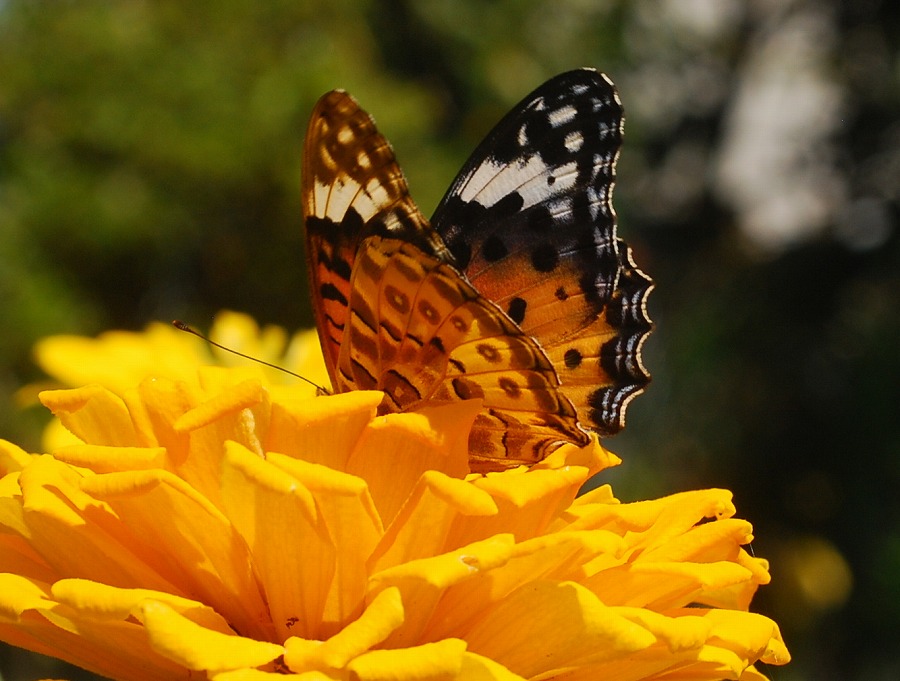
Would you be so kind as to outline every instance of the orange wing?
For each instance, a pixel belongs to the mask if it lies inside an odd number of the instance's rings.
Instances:
[[[429,252],[445,252],[442,244],[409,195],[407,184],[387,140],[379,134],[372,120],[349,95],[341,91],[333,91],[321,97],[312,114],[306,138],[301,186],[306,236],[308,269],[317,327],[329,374],[334,382],[336,365],[348,314],[349,282],[360,243],[368,234],[394,235],[417,244]]]
[[[483,410],[476,420],[469,440],[473,470],[488,470],[538,462],[562,442],[588,443],[588,435],[579,426],[571,402],[560,393],[557,375],[542,349],[497,307],[474,290],[454,268],[407,242],[375,236],[364,239],[357,253],[350,286],[349,317],[337,364],[336,390],[376,389],[385,391],[381,412],[408,411],[429,403],[477,398],[483,400]]]

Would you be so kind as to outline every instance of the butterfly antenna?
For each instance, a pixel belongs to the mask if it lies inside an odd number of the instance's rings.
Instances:
[[[215,347],[240,357],[277,370],[297,378],[307,383],[316,389],[318,394],[328,394],[328,391],[314,382],[307,378],[283,367],[243,353],[223,345],[213,340],[194,329],[181,320],[173,320],[172,324],[175,328],[198,337]]]

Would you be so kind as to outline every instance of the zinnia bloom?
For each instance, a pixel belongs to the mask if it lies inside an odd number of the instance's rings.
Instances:
[[[768,582],[767,564],[740,548],[752,538],[749,523],[735,518],[729,491],[708,489],[633,504],[618,503],[607,485],[578,497],[579,487],[594,473],[619,461],[595,441],[581,449],[566,444],[540,465],[481,476],[468,474],[467,437],[480,404],[473,401],[378,417],[381,393],[360,391],[329,397],[311,397],[309,388],[273,385],[257,369],[202,367],[175,379],[155,375],[117,393],[99,385],[43,392],[40,399],[80,442],[43,455],[28,454],[10,443],[0,445],[0,639],[118,679],[204,678],[227,681],[293,674],[302,679],[763,679],[753,663],[783,664],[790,659],[775,622],[746,610],[757,587]]]

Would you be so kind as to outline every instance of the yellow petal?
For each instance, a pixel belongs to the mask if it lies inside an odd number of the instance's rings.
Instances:
[[[462,681],[525,681],[524,678],[512,672],[498,663],[488,658],[467,651],[463,657],[463,663],[458,678]]]
[[[82,441],[94,444],[117,446],[128,446],[139,445],[129,414],[121,398],[99,386],[95,385],[77,389],[45,391],[39,394],[40,401],[56,415],[67,429]]]
[[[573,466],[586,468],[589,472],[589,477],[605,469],[619,465],[622,461],[619,457],[605,449],[599,441],[596,435],[592,434],[590,442],[582,448],[572,444],[566,444],[556,449],[547,457],[531,468],[535,470],[546,469],[558,469]]]
[[[742,659],[742,670],[757,660],[771,664],[783,665],[790,661],[790,655],[784,644],[777,624],[768,618],[759,614],[715,609],[704,611],[703,617],[713,625],[711,633],[715,638],[711,640],[732,651]]]
[[[115,677],[149,681],[182,675],[185,670],[157,656],[147,646],[143,628],[139,623],[113,620],[104,622],[53,600],[49,590],[46,586],[9,575],[0,575],[0,636],[4,641],[48,655],[58,657],[91,671]]]
[[[182,433],[192,432],[213,424],[218,425],[220,439],[230,439],[241,442],[261,455],[263,451],[259,438],[267,429],[268,411],[267,394],[259,380],[249,380],[227,388],[216,393],[214,397],[180,416],[174,425],[176,431]],[[227,428],[228,432],[222,433],[222,428]]]
[[[654,545],[648,548],[644,556],[647,561],[660,560],[710,562],[723,559],[735,559],[741,545],[749,543],[752,539],[752,527],[747,521],[726,518],[714,522],[710,522],[695,526],[681,532],[664,541],[658,534],[653,535]]]
[[[234,634],[229,624],[211,608],[201,603],[164,592],[146,589],[120,589],[84,579],[64,579],[56,582],[51,589],[52,596],[60,603],[67,605],[85,616],[99,620],[124,620],[142,615],[141,605],[149,600],[162,603],[204,628],[226,634]]]
[[[166,466],[167,453],[166,449],[161,447],[120,447],[82,444],[69,446],[54,451],[53,456],[58,460],[71,465],[88,469],[96,473],[135,470],[142,470],[152,468],[162,468]]]
[[[67,385],[81,385],[87,383],[98,383],[119,396],[148,376],[164,376],[174,378],[190,375],[198,364],[208,360],[209,356],[202,340],[179,331],[167,324],[154,323],[143,333],[112,331],[102,334],[96,339],[63,335],[44,338],[35,345],[35,356],[40,366],[48,373]]]
[[[460,678],[466,646],[465,642],[458,640],[446,640],[403,649],[371,651],[354,659],[348,666],[349,673],[362,681],[393,681],[399,678],[420,681],[442,681]]]
[[[769,681],[769,678],[751,666],[747,669],[745,669],[739,678],[739,681]]]
[[[544,533],[560,512],[570,504],[589,475],[588,469],[577,467],[556,470],[516,470],[501,474],[492,474],[471,480],[473,485],[489,493],[498,505],[498,513],[490,517],[483,517],[470,523],[486,535],[496,532],[513,532],[518,539],[524,539]]]
[[[110,507],[85,493],[81,488],[84,478],[70,467],[49,457],[38,457],[20,475],[23,526],[19,531],[56,575],[85,576],[110,584],[123,585],[139,584],[164,591],[170,590],[173,585],[148,564],[132,531],[123,525]]]
[[[225,510],[249,548],[265,595],[278,641],[292,635],[313,637],[319,635],[325,604],[334,575],[336,548],[325,534],[313,496],[297,479],[237,443],[227,442],[226,457],[222,467],[222,497]]]
[[[0,533],[0,573],[9,573],[23,576],[29,579],[46,583],[51,583],[60,576],[37,553],[31,545],[22,536]],[[0,527],[7,525],[4,517],[0,522]],[[0,510],[0,516],[4,515]]]
[[[6,573],[0,573],[0,620],[15,621],[27,610],[52,606],[54,602],[47,590],[40,585],[31,580],[19,575]]]
[[[227,670],[261,666],[271,662],[285,653],[282,646],[241,636],[229,635],[207,629],[191,621],[164,603],[149,600],[141,606],[143,620],[151,646],[161,655],[191,670]]]
[[[650,608],[657,611],[686,606],[695,602],[706,603],[708,594],[715,593],[739,586],[754,590],[757,585],[749,571],[738,565],[725,561],[713,563],[669,562],[655,562],[639,560],[600,571],[581,582],[608,604]]]
[[[466,562],[479,568],[480,574],[450,584],[443,592],[438,592],[440,599],[433,615],[427,626],[427,636],[431,638],[467,637],[467,632],[493,607],[518,589],[529,586],[537,580],[564,580],[571,577],[583,578],[581,565],[594,554],[616,546],[615,539],[598,536],[594,533],[567,533],[536,538],[511,545],[490,563],[480,555],[477,563],[470,555],[466,556]],[[472,603],[479,603],[479,608],[473,608]],[[472,547],[467,547],[467,552],[471,552]]]
[[[452,477],[463,478],[468,472],[468,434],[480,408],[476,401],[465,401],[436,407],[425,407],[414,413],[390,414],[374,419],[361,434],[354,453],[347,462],[347,471],[367,480],[373,498],[386,524],[395,516],[422,474],[429,470],[439,470]]]
[[[400,512],[395,518],[369,560],[371,570],[375,572],[416,559],[438,555],[483,538],[484,533],[476,533],[469,523],[474,516],[492,516],[498,513],[497,504],[488,493],[467,482],[449,477],[437,471],[428,471],[421,477]]]
[[[210,605],[229,620],[235,629],[247,635],[269,641],[273,636],[265,604],[261,597],[246,544],[225,516],[207,500],[179,478],[165,471],[140,471],[98,475],[83,481],[82,488],[89,494],[108,503],[122,520],[142,541],[141,550],[151,555],[152,547],[158,547],[165,552],[165,561],[176,569],[171,573],[185,595]]]
[[[585,529],[602,528],[620,533],[652,530],[651,534],[641,535],[640,540],[645,545],[659,544],[668,537],[675,537],[691,528],[700,520],[706,518],[726,519],[735,513],[730,491],[713,489],[681,493],[654,500],[622,504],[610,498],[608,491],[598,488],[577,498],[568,510],[573,516],[572,529]]]
[[[399,590],[389,587],[378,594],[357,620],[348,624],[345,628],[326,641],[319,644],[294,638],[289,639],[285,645],[285,661],[288,667],[298,672],[312,670],[338,671],[345,668],[351,660],[380,644],[403,623],[404,611]]]
[[[209,674],[209,681],[289,681],[292,679],[295,681],[338,681],[337,677],[327,675],[317,671],[298,674],[290,674],[282,671],[272,672],[263,671],[256,669],[242,669]]]
[[[15,445],[0,438],[0,477],[14,471],[21,471],[30,461],[31,455]]]
[[[41,437],[41,443],[42,451],[48,452],[52,452],[59,448],[82,443],[82,440],[71,433],[62,423],[59,419],[54,418],[47,424]]]
[[[466,636],[470,650],[494,660],[516,673],[529,678],[539,674],[549,675],[553,670],[634,654],[654,644],[657,638],[644,627],[630,621],[604,605],[589,591],[572,582],[560,583],[536,581],[517,590],[485,613]]]
[[[346,470],[347,461],[356,447],[361,434],[375,415],[383,394],[376,391],[354,391],[337,395],[307,399],[282,400],[273,404],[268,438],[264,442],[264,450],[277,452],[313,463],[319,463],[341,471]]]
[[[389,587],[399,588],[407,613],[403,626],[391,636],[387,645],[391,647],[404,647],[422,639],[429,640],[427,632],[440,625],[445,633],[452,624],[445,621],[446,612],[459,612],[457,605],[460,601],[479,602],[472,598],[472,589],[483,591],[490,583],[486,576],[493,570],[506,564],[515,549],[510,535],[498,535],[448,553],[430,558],[411,561],[373,574],[370,580],[370,591],[373,595]],[[467,617],[474,612],[470,609],[463,614]],[[480,603],[480,609],[486,608],[486,603]],[[466,624],[457,623],[460,628]]]
[[[366,561],[382,535],[381,522],[364,482],[358,478],[326,467],[297,460],[287,456],[272,453],[267,457],[270,462],[290,475],[308,490],[315,499],[319,522],[314,533],[306,535],[310,543],[299,543],[291,549],[297,552],[296,560],[307,563],[306,572],[317,572],[315,578],[302,588],[306,594],[307,605],[291,614],[302,618],[308,610],[315,613],[315,618],[306,624],[318,623],[318,629],[307,630],[306,635],[311,638],[323,638],[333,635],[343,625],[359,616],[364,604],[368,575]],[[317,561],[310,563],[309,555],[316,556]]]
[[[187,381],[176,381],[164,378],[150,378],[141,382],[135,390],[125,391],[124,399],[131,415],[139,443],[146,447],[161,446],[166,448],[169,457],[176,465],[187,457],[189,440],[187,436],[175,430],[174,424],[180,416],[193,408],[203,400],[204,396],[197,386]]]

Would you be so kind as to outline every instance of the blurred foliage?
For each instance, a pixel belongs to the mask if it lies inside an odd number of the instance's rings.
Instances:
[[[0,344],[1,435],[36,449],[40,415],[13,405],[13,391],[39,376],[28,354],[36,338],[57,332],[89,334],[179,317],[201,326],[220,308],[233,308],[293,329],[311,322],[300,226],[299,174],[304,124],[317,97],[339,86],[355,95],[394,144],[422,210],[428,215],[479,138],[508,108],[547,77],[581,65],[597,66],[615,79],[629,116],[616,196],[623,234],[657,284],[650,308],[659,327],[646,352],[655,384],[631,409],[628,431],[611,444],[626,462],[611,478],[620,496],[631,499],[709,485],[733,489],[739,511],[757,527],[756,552],[772,560],[774,583],[760,592],[755,606],[780,621],[796,662],[775,672],[778,680],[900,678],[895,626],[900,618],[900,360],[900,243],[897,228],[900,170],[900,5],[884,1],[523,0],[303,0],[291,2],[4,1],[0,5]],[[5,649],[0,655],[3,679],[30,679],[67,673]]]

